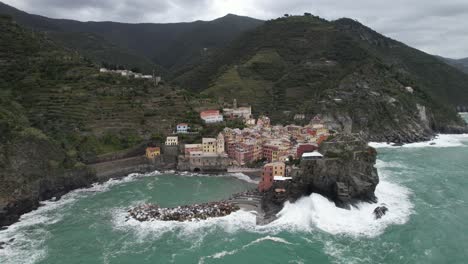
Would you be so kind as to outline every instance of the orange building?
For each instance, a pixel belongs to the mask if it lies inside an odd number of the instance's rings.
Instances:
[[[152,159],[156,158],[156,157],[161,155],[160,147],[147,147],[146,150],[146,156],[148,159]]]

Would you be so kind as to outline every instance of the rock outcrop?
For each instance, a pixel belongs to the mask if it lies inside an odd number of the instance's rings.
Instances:
[[[375,219],[379,219],[381,218],[387,213],[388,209],[385,205],[383,205],[375,208],[373,214],[374,212]]]
[[[276,213],[280,211],[285,201],[289,201],[293,202],[303,196],[309,195],[312,193],[318,193],[334,201],[337,206],[344,208],[350,208],[354,203],[362,201],[374,203],[378,201],[374,193],[379,180],[378,174],[374,165],[376,161],[376,150],[368,145],[361,135],[353,134],[341,135],[321,144],[320,151],[324,155],[324,159],[310,160],[303,160],[301,163],[301,170],[298,176],[288,183],[274,183],[272,188],[263,195],[262,206],[267,218],[273,218]]]

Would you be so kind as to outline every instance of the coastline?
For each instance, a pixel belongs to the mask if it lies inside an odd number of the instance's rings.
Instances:
[[[92,188],[95,183],[104,183],[113,180],[121,180],[133,174],[144,174],[153,172],[172,173],[179,175],[188,175],[186,174],[211,176],[225,174],[252,183],[257,183],[259,178],[255,173],[234,173],[215,171],[211,172],[207,171],[203,173],[196,173],[184,170],[178,170],[176,165],[172,163],[156,162],[149,161],[145,156],[137,156],[133,157],[91,164],[86,166],[86,170],[92,173],[93,179],[92,181],[64,188],[54,191],[50,191],[46,194],[42,194],[38,199],[20,200],[16,201],[6,210],[0,210],[0,230],[6,229],[13,224],[20,221],[22,215],[29,213],[43,206],[43,202],[51,200],[56,201],[60,200],[62,196],[78,189],[85,189]],[[78,175],[79,178],[84,176]]]
[[[21,215],[35,210],[41,206],[41,202],[55,198],[57,201],[62,196],[76,189],[91,187],[95,183],[100,183],[105,182],[111,179],[121,179],[133,173],[148,173],[154,171],[166,171],[170,170],[177,174],[190,173],[194,173],[186,170],[177,170],[177,163],[166,163],[162,161],[156,162],[151,162],[143,156],[137,156],[116,160],[108,161],[87,165],[86,169],[92,171],[94,177],[91,181],[85,182],[80,182],[77,184],[59,188],[56,190],[50,190],[45,194],[41,194],[38,199],[20,200],[14,202],[10,210],[0,210],[0,229],[6,228],[20,219]],[[436,134],[431,140],[421,141],[396,145],[384,142],[369,142],[369,146],[376,148],[421,147],[452,147],[462,145],[458,139],[453,140],[453,137],[468,137],[468,134]],[[259,172],[243,172],[242,174],[247,177],[253,182],[258,181]],[[211,175],[228,174],[228,172],[212,171],[214,172],[205,171],[203,175]]]

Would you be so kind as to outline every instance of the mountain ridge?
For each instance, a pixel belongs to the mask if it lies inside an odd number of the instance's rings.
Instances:
[[[291,16],[268,21],[254,30],[244,34],[225,49],[215,54],[203,64],[199,65],[177,77],[175,81],[183,87],[193,89],[209,96],[217,97],[221,100],[229,101],[234,98],[252,105],[258,114],[264,113],[270,115],[274,121],[284,123],[292,120],[293,114],[306,114],[308,119],[317,114],[327,115],[331,122],[342,129],[357,132],[362,129],[372,140],[383,141],[415,141],[427,138],[436,131],[449,131],[451,127],[464,126],[464,122],[458,117],[453,109],[457,101],[452,101],[453,106],[447,107],[449,100],[468,97],[460,95],[433,100],[447,89],[443,86],[431,85],[421,80],[430,69],[425,68],[421,69],[411,62],[411,56],[436,63],[440,68],[457,77],[466,85],[468,81],[464,74],[442,63],[430,56],[381,35],[349,19],[333,21],[329,21],[313,16]],[[388,49],[393,49],[394,59],[384,56]],[[466,86],[459,86],[454,87],[460,90]],[[447,73],[441,72],[437,78]]]
[[[263,23],[263,21],[247,17],[229,14],[223,17],[210,21],[203,21],[172,23],[140,23],[136,24],[106,21],[102,22],[83,22],[66,19],[53,19],[37,15],[32,15],[0,2],[0,13],[10,14],[21,25],[44,32],[52,33],[53,38],[61,42],[64,46],[75,49],[99,63],[103,61],[114,64],[125,64],[129,67],[143,67],[145,72],[152,73],[153,68],[158,68],[158,71],[165,73],[169,70],[180,67],[188,61],[196,61],[200,59],[206,49],[216,49],[224,46],[241,33],[251,29]],[[92,41],[94,46],[102,47],[102,52],[108,52],[104,54],[78,45],[85,40]],[[115,46],[115,51],[108,47],[110,43]],[[136,64],[135,62],[140,60],[145,63]],[[119,53],[125,54],[119,57]]]

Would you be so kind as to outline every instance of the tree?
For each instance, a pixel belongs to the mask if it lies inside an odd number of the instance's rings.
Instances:
[[[305,11],[304,16],[312,16],[312,14],[307,12],[306,13]]]
[[[289,17],[291,15],[287,14],[284,14],[284,17]]]

